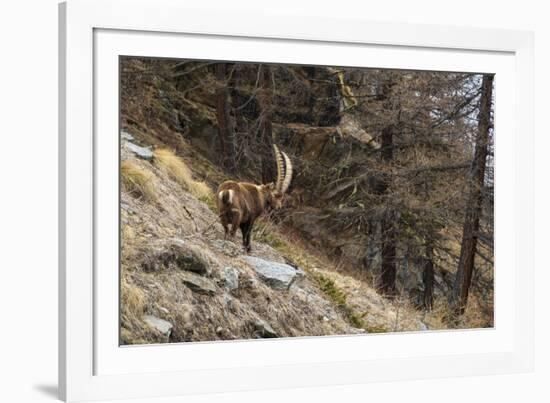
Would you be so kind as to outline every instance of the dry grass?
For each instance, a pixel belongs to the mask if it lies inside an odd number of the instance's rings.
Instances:
[[[166,170],[173,180],[174,180],[194,195],[200,198],[207,198],[212,194],[211,189],[203,182],[194,180],[190,169],[181,158],[174,154],[171,150],[165,148],[156,150],[154,154],[156,163]]]
[[[127,279],[123,277],[121,287],[121,302],[128,312],[132,312],[138,317],[144,314],[146,305],[146,296],[143,290],[135,285],[130,283]]]
[[[457,329],[473,329],[490,328],[494,326],[493,317],[493,304],[488,304],[486,300],[481,300],[478,296],[472,293],[469,298],[467,307],[463,315],[458,318],[455,317],[446,298],[441,296],[435,298],[432,311],[424,312],[423,322],[432,330]]]
[[[140,198],[142,197],[150,201],[155,201],[156,199],[155,188],[153,178],[153,174],[140,166],[137,162],[130,160],[122,161],[121,168],[121,175],[122,181],[127,190],[132,196]]]
[[[183,186],[173,171],[159,161],[184,161],[161,152],[161,158],[152,163],[134,159],[128,154],[129,168],[125,172],[144,171],[147,178],[154,183],[156,198],[154,202],[136,197],[130,191],[131,187],[125,185],[121,197],[122,207],[121,304],[121,344],[139,344],[192,341],[244,339],[255,337],[254,321],[259,318],[269,323],[281,337],[312,335],[347,334],[351,326],[333,307],[330,300],[319,297],[317,287],[307,279],[300,280],[299,287],[293,287],[287,293],[274,290],[259,280],[257,274],[242,258],[240,246],[231,242],[222,247],[223,232],[213,205],[213,193],[199,197],[193,195],[187,183]],[[189,251],[194,251],[197,256],[207,255],[209,272],[202,277],[216,285],[215,295],[205,295],[192,291],[183,282],[184,263],[178,258]],[[174,326],[169,340],[144,322],[143,315],[152,315],[168,321]],[[232,292],[225,291],[223,269],[229,265],[239,270],[239,289]],[[283,260],[278,253],[264,244],[257,244],[256,255],[271,260]],[[174,240],[181,247],[186,251],[174,251]],[[237,253],[228,252],[233,246]]]
[[[135,284],[133,280],[127,276],[122,276],[121,283],[121,326],[120,341],[124,344],[145,344],[160,341],[158,332],[147,326],[143,320],[143,316],[148,310],[150,303],[146,290],[143,289],[141,285]]]

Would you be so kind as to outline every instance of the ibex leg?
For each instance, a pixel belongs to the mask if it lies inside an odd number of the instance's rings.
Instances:
[[[252,223],[250,222],[244,222],[246,223],[241,223],[240,227],[241,229],[243,241],[243,247],[245,251],[245,252],[249,253],[251,250],[250,241],[250,237],[252,230]]]

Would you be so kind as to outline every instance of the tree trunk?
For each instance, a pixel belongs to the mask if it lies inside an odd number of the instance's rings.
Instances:
[[[433,250],[433,245],[431,241],[429,241],[426,246],[426,258],[424,263],[423,278],[424,289],[423,300],[423,304],[425,309],[429,311],[433,310],[433,297],[434,275]]]
[[[269,65],[260,65],[260,92],[259,96],[260,114],[260,142],[261,164],[262,183],[267,184],[276,180],[276,166],[272,151],[273,140],[272,135],[272,101],[271,78],[271,69]]]
[[[233,126],[230,114],[230,109],[229,90],[226,83],[227,79],[226,72],[226,63],[218,63],[215,67],[216,77],[218,81],[218,87],[216,90],[216,105],[218,128],[218,132],[222,154],[222,166],[231,173],[234,173],[236,169],[235,154],[235,146]]]
[[[375,262],[379,252],[378,248],[380,236],[380,232],[379,221],[373,219],[369,219],[367,225],[367,243],[365,255],[363,259],[363,269],[367,272],[372,272],[375,268]]]
[[[470,177],[470,187],[467,207],[463,230],[461,250],[452,298],[452,305],[453,313],[457,316],[463,314],[466,307],[474,266],[474,260],[477,244],[477,235],[479,231],[479,223],[482,205],[482,192],[484,184],[488,141],[491,122],[491,110],[493,79],[493,75],[483,75],[479,117],[474,156],[472,163]]]

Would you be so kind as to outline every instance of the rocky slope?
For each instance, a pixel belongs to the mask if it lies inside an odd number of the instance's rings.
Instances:
[[[309,251],[294,234],[266,220],[258,224],[251,255],[243,254],[239,238],[224,242],[222,229],[212,203],[214,197],[209,187],[165,163],[167,151],[163,150],[152,151],[137,141],[134,134],[127,133],[123,136],[121,213],[122,231],[121,298],[121,343],[129,344],[348,334],[397,330],[426,330],[419,313],[409,307],[385,300],[364,282],[334,271],[329,258]],[[167,154],[182,167],[197,166],[172,154]],[[407,313],[399,316],[399,309],[406,309]]]

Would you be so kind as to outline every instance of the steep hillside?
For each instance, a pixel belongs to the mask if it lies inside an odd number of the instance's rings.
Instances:
[[[121,203],[122,227],[122,302],[122,342],[126,344],[273,337],[343,334],[397,330],[425,330],[418,313],[409,312],[399,320],[397,309],[402,308],[380,296],[362,281],[334,272],[328,259],[308,252],[294,236],[264,220],[256,232],[253,252],[249,255],[243,254],[239,239],[223,242],[223,232],[213,205],[213,195],[208,186],[191,178],[188,166],[193,166],[193,161],[186,161],[163,149],[156,150],[152,155],[135,147],[136,140],[125,132],[122,155],[122,179],[123,187]]]
[[[225,240],[215,204],[214,190],[227,178],[260,182],[261,152],[255,152],[252,123],[261,118],[258,89],[246,85],[250,72],[244,68],[234,73],[243,83],[233,86],[231,97],[242,104],[235,119],[240,138],[239,171],[229,174],[221,168],[215,99],[219,86],[211,73],[191,62],[167,63],[130,58],[124,61],[122,72],[121,200],[121,344],[132,344],[390,332],[492,326],[493,268],[489,258],[478,262],[479,269],[465,314],[457,322],[448,322],[448,300],[460,247],[460,214],[448,208],[450,199],[460,200],[461,187],[434,189],[427,206],[416,194],[416,181],[431,168],[403,169],[413,158],[425,158],[420,149],[393,167],[398,187],[389,199],[368,192],[383,168],[377,158],[381,144],[368,130],[378,130],[375,124],[362,122],[363,116],[340,110],[334,103],[334,86],[343,94],[351,94],[340,75],[329,69],[309,78],[306,68],[285,70],[274,98],[278,103],[273,115],[273,138],[290,154],[297,168],[284,209],[267,215],[255,225],[250,255],[243,253],[240,233],[232,240]],[[379,291],[381,220],[388,205],[404,210],[400,217],[403,228],[396,255],[398,293],[386,299]],[[425,234],[435,234],[439,253],[435,257],[433,309],[422,309],[425,258],[419,246]],[[453,172],[436,180],[462,184],[464,178]],[[441,225],[428,207],[450,219],[451,224]],[[370,110],[364,115],[373,122],[384,111]],[[354,107],[355,98],[341,100],[345,108]],[[353,169],[366,169],[359,177],[350,179]],[[491,250],[481,245],[481,256],[490,256]],[[442,154],[453,157],[446,148]]]

